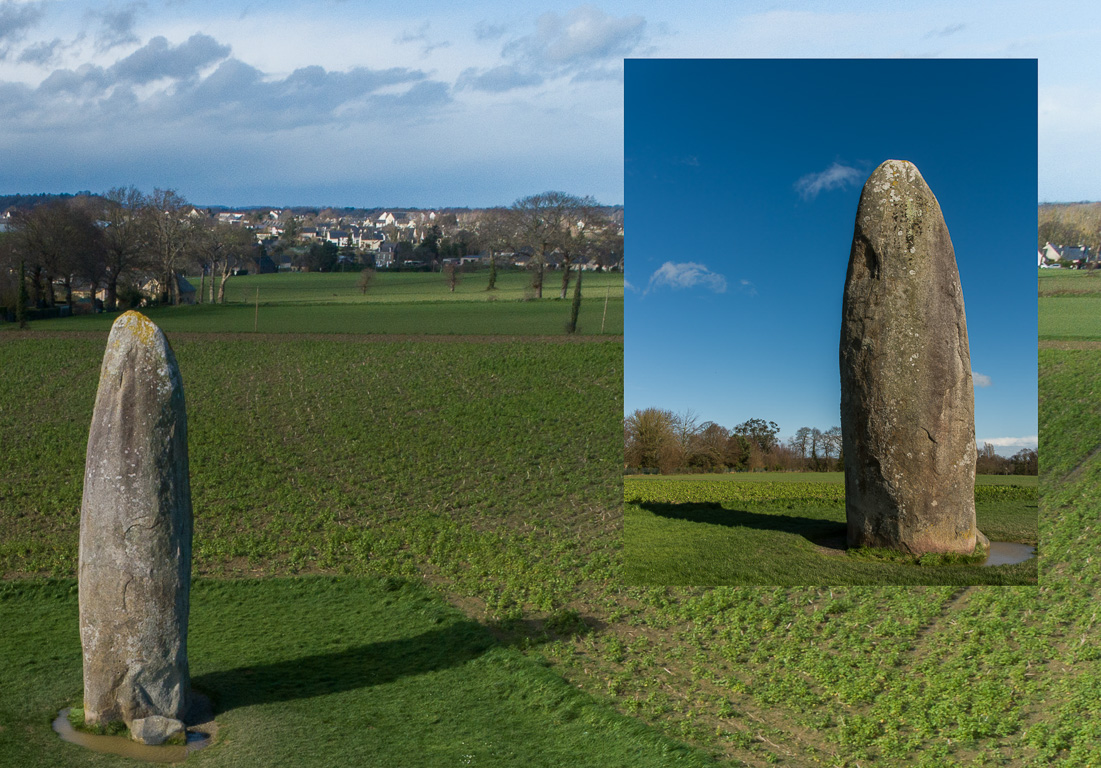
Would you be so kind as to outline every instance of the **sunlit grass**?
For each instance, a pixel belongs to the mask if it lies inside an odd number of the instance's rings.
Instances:
[[[192,685],[213,701],[219,730],[215,743],[186,761],[200,766],[322,766],[345,765],[430,766],[494,765],[499,766],[702,766],[710,763],[704,755],[673,741],[579,692],[537,661],[495,640],[489,628],[467,617],[422,587],[395,579],[297,578],[268,580],[197,582],[192,591],[189,645]],[[80,701],[82,686],[75,581],[0,584],[0,752],[0,765],[20,767],[130,765],[127,759],[97,754],[62,741],[50,729],[50,718],[61,708]]]

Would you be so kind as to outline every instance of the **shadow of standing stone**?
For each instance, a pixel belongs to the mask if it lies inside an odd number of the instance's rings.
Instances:
[[[144,316],[132,310],[117,318],[108,337],[88,442],[80,531],[79,568],[79,619],[83,656],[85,721],[92,724],[124,720],[135,738],[151,744],[166,738],[187,715],[190,687],[186,646],[190,588],[192,525],[184,393],[175,357],[161,330]]]
[[[987,540],[976,528],[974,497],[975,464],[974,397],[963,297],[954,252],[939,204],[913,163],[888,159],[875,170],[863,188],[858,207],[844,293],[840,349],[841,405],[846,495],[847,535],[849,547],[885,547],[913,553],[944,552],[970,554]]]

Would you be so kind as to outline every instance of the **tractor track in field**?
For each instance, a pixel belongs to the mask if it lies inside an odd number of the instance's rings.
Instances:
[[[250,341],[257,342],[300,341],[333,341],[349,343],[402,343],[411,342],[444,343],[547,343],[567,344],[611,342],[622,343],[624,339],[623,335],[471,335],[457,334],[363,334],[341,333],[260,333],[238,332],[165,332],[170,341],[176,340],[189,342],[214,341]],[[13,331],[0,333],[0,341],[50,338],[55,339],[107,339],[108,331]]]

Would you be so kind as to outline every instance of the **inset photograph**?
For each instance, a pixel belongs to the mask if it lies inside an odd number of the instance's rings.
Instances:
[[[1028,249],[1035,238],[1037,73],[1036,60],[868,60],[628,60],[625,71],[625,249],[633,263],[625,291],[624,477],[625,578],[632,584],[879,585],[1037,584],[1037,291]]]

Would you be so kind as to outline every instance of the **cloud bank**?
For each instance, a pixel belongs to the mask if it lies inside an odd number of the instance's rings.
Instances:
[[[984,388],[992,385],[992,380],[990,376],[973,371],[972,372],[974,386]]]

